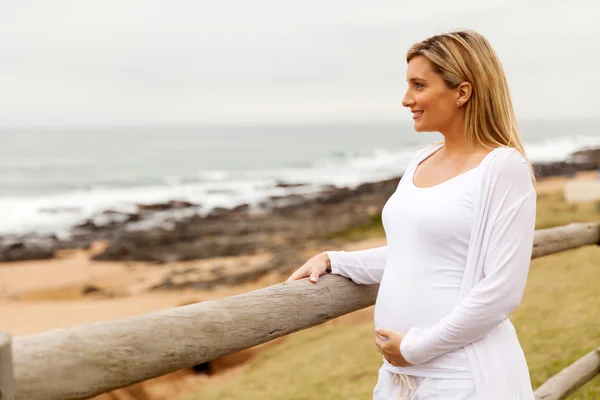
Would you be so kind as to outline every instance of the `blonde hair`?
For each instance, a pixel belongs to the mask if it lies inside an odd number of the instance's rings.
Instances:
[[[486,148],[511,147],[519,151],[528,162],[532,178],[535,183],[535,174],[531,164],[526,155],[520,136],[504,71],[498,57],[487,40],[480,34],[471,30],[461,30],[433,36],[413,45],[406,54],[407,63],[416,56],[422,56],[429,60],[437,74],[441,76],[448,88],[456,88],[461,82],[469,82],[472,87],[471,97],[465,104],[465,133],[468,145],[476,143]]]

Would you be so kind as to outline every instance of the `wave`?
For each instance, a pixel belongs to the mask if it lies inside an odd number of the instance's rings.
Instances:
[[[543,162],[562,161],[567,159],[574,152],[582,149],[596,147],[600,146],[600,136],[571,136],[567,137],[563,137],[548,139],[539,142],[531,143],[525,143],[526,152],[532,162]]]

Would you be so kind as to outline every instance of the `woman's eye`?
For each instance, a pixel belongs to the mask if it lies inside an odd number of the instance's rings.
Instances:
[[[423,87],[425,85],[420,84],[422,83],[415,82],[415,87],[418,89]]]

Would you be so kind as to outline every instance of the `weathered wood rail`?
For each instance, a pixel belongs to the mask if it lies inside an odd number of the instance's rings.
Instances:
[[[0,331],[0,400],[12,400],[15,395],[15,388],[12,364],[12,360],[11,337],[7,334]]]
[[[548,380],[535,391],[536,398],[540,400],[557,400],[566,398],[590,380],[600,373],[600,347],[599,347],[561,371]]]
[[[86,399],[96,395],[224,356],[321,323],[374,304],[378,287],[357,285],[339,276],[324,275],[315,286],[306,280],[279,284],[251,292],[218,300],[204,302],[114,321],[81,325],[12,339],[12,368],[3,343],[11,338],[0,337],[0,400],[12,399],[12,369],[16,382],[15,400],[67,400]],[[555,228],[536,231],[532,258],[538,257],[600,242],[600,225],[596,223],[578,223]],[[599,372],[598,352],[593,352],[553,377],[535,392],[538,399],[563,399]]]

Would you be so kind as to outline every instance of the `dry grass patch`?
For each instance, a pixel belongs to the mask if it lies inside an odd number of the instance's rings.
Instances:
[[[511,316],[528,360],[533,386],[537,387],[550,377],[600,345],[600,297],[598,293],[598,283],[600,279],[600,247],[588,246],[583,248],[567,251],[554,255],[533,260],[524,297],[521,305]],[[596,377],[592,382],[570,398],[576,399],[600,399],[600,377]]]
[[[198,395],[186,398],[200,400],[243,399],[278,400],[282,399],[297,400],[319,399],[354,400],[369,398],[376,380],[376,372],[381,360],[380,354],[375,350],[374,342],[367,339],[372,337],[372,324],[365,323],[355,326],[319,326],[294,335],[282,345],[269,349],[258,356],[229,381],[214,385],[210,385]]]
[[[594,202],[572,204],[566,202],[562,191],[558,192],[544,193],[538,193],[536,223],[536,229],[544,229],[568,224],[576,222],[587,222],[600,221],[600,214],[597,210]]]

